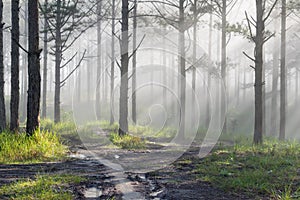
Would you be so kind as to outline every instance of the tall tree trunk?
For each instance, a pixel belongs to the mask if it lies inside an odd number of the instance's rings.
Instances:
[[[256,23],[257,21],[256,27],[255,48],[255,102],[255,115],[254,136],[254,142],[255,144],[259,144],[263,142],[263,53],[264,33],[264,29],[265,31],[263,16],[264,12],[262,0],[257,0],[256,7],[257,16]]]
[[[227,54],[226,50],[227,42],[226,32],[227,20],[227,5],[226,0],[222,0],[222,27],[221,52],[221,74],[223,81],[225,85],[225,91],[227,90],[226,72],[227,64]],[[226,107],[227,103],[223,103],[220,105],[224,105],[221,108],[221,113],[224,113],[225,115],[225,120],[222,132],[223,132],[224,135],[227,131],[227,126]],[[221,99],[222,102],[227,102],[226,94],[227,92],[222,92]]]
[[[122,26],[121,31],[122,29],[121,48],[121,78],[120,93],[119,124],[119,135],[124,135],[128,133],[128,68],[129,60],[128,47],[129,43],[128,24],[129,11],[128,8],[128,0],[122,0]]]
[[[48,52],[48,31],[49,25],[48,27],[47,13],[49,12],[45,11],[44,14],[44,47],[43,52],[44,56],[43,62],[44,60],[43,67],[43,83],[42,106],[42,118],[46,118],[47,114],[47,77],[47,70]],[[48,7],[48,0],[45,0],[45,4],[46,10]]]
[[[18,47],[19,41],[20,32],[19,27],[19,0],[12,0],[11,9],[12,25],[11,38],[12,36],[11,43],[11,91],[10,112],[10,130],[13,131],[17,131],[19,126],[19,99],[20,95],[19,92],[19,54],[20,56],[19,49],[19,45]]]
[[[62,45],[61,30],[62,26],[61,21],[61,0],[57,0],[57,7],[56,22],[55,41],[55,83],[54,112],[54,119],[55,123],[56,123],[60,122],[61,118],[60,103],[61,83],[61,76],[60,78],[61,72],[61,68],[60,70],[62,55]]]
[[[97,4],[97,76],[96,98],[96,114],[97,120],[100,120],[101,116],[101,106],[100,102],[101,98],[100,96],[101,92],[101,82],[102,68],[101,63],[102,59],[101,48],[102,35],[101,31],[101,16],[102,4],[102,0],[99,0]],[[103,82],[104,84],[104,81]]]
[[[132,79],[132,119],[134,124],[136,124],[137,120],[136,111],[136,83],[137,85],[136,74],[137,56],[137,52],[135,52],[137,47],[137,0],[134,0],[133,20],[133,51],[134,53],[132,63],[132,74],[133,72]]]
[[[194,67],[193,65],[192,72],[192,91],[193,89],[192,95],[193,93],[192,100],[192,111],[194,111],[196,106],[195,103],[196,105],[195,99],[196,101],[196,67],[197,57],[196,59],[197,53],[197,21],[198,23],[197,16],[197,4],[198,0],[194,0],[194,8],[193,14],[194,14],[193,35],[193,55],[192,60]],[[191,112],[191,118],[192,124],[196,124],[194,123],[196,120],[196,116],[194,112]]]
[[[286,124],[286,14],[286,0],[282,0],[282,10],[281,17],[282,15],[281,33],[281,65],[280,63],[281,73],[280,77],[281,79],[280,98],[280,132],[279,139],[281,140],[285,140]]]
[[[185,109],[186,99],[186,77],[185,68],[186,64],[185,57],[185,27],[184,8],[184,4],[185,0],[179,0],[179,51],[180,60],[179,65],[179,69],[180,75],[179,80],[179,85],[180,105],[180,120],[179,137],[179,141],[180,141],[185,138],[185,124],[186,122],[185,115],[186,107]]]
[[[6,111],[5,105],[4,86],[5,85],[4,78],[4,62],[3,53],[4,55],[3,48],[3,29],[4,25],[3,20],[3,2],[4,1],[0,0],[0,132],[2,132],[6,127],[6,116],[5,109]]]
[[[208,92],[207,97],[206,114],[206,128],[209,128],[210,120],[210,101],[209,94],[211,87],[211,74],[212,52],[212,30],[213,22],[212,13],[210,13],[209,26],[209,39],[208,54],[208,58],[209,62],[208,67],[208,78],[207,82]]]
[[[277,112],[278,104],[278,88],[279,68],[279,52],[278,47],[279,49],[278,39],[276,36],[274,40],[273,57],[273,67],[272,86],[272,90],[271,115],[271,130],[270,135],[275,136],[278,134],[278,110]],[[277,34],[278,20],[277,15],[274,22],[275,33],[276,32]]]
[[[27,99],[28,81],[28,73],[27,69],[28,65],[27,59],[28,60],[26,52],[23,52],[23,78],[22,76],[23,82],[23,91],[21,105],[22,103],[22,114],[21,121],[25,121],[27,116]],[[25,23],[24,30],[23,45],[25,49],[28,49],[28,36],[27,38],[28,32],[28,2],[26,1],[24,1],[25,6],[24,17],[24,25]]]
[[[111,68],[110,85],[110,124],[112,125],[114,122],[114,115],[113,111],[114,103],[114,94],[113,96],[114,91],[115,69],[115,37],[114,39],[115,31],[115,0],[112,0],[112,33],[111,38],[112,36],[111,47]]]
[[[28,39],[29,43],[28,66],[29,85],[28,92],[28,101],[27,110],[30,112],[27,112],[27,121],[26,132],[31,135],[39,126],[40,103],[41,87],[40,63],[40,55],[41,51],[39,49],[39,17],[38,4],[38,0],[29,0],[28,3],[28,10],[29,18],[28,16],[29,30],[29,35]]]

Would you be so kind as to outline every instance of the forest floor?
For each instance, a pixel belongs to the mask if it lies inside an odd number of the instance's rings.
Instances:
[[[221,146],[215,147],[221,149],[202,159],[198,158],[199,145],[194,143],[179,159],[163,168],[147,173],[132,173],[114,170],[106,166],[91,154],[90,150],[95,143],[90,146],[83,144],[76,134],[70,134],[63,137],[67,140],[70,151],[67,158],[60,162],[33,164],[14,164],[0,165],[0,199],[27,199],[22,197],[22,189],[34,185],[30,180],[35,180],[42,175],[53,177],[58,176],[83,177],[76,181],[64,180],[51,186],[47,189],[57,192],[65,191],[71,194],[70,198],[59,197],[59,198],[36,197],[32,199],[123,199],[127,200],[134,199],[212,199],[220,200],[243,199],[286,199],[284,198],[271,198],[272,194],[271,188],[272,184],[278,187],[274,191],[283,191],[283,185],[290,184],[286,192],[296,200],[299,196],[299,182],[300,178],[299,159],[299,146],[284,147],[286,151],[275,145],[260,149],[240,147],[231,152],[232,143],[223,142]],[[135,150],[128,156],[128,150],[114,149],[108,146],[103,146],[99,149],[93,149],[93,151],[103,155],[126,157],[125,162],[138,163],[143,161],[134,157]],[[147,154],[156,151],[160,152],[157,145],[147,145],[146,150],[139,150]],[[21,181],[26,181],[16,186],[8,187],[10,195],[1,194],[3,186],[15,184]],[[13,191],[20,191],[21,198],[17,198]],[[44,188],[42,183],[41,188],[34,192],[39,193]],[[290,175],[290,179],[285,179],[285,175]],[[295,184],[290,185],[291,179]],[[97,134],[106,134],[102,132]]]
[[[98,161],[91,157],[88,151],[81,145],[79,141],[75,140],[72,143],[70,156],[66,161],[60,162],[33,164],[22,164],[0,165],[0,186],[11,184],[23,180],[35,179],[37,175],[46,174],[50,176],[65,174],[69,174],[73,176],[77,176],[84,177],[84,180],[77,183],[70,183],[63,189],[72,193],[74,199],[229,199],[249,199],[242,195],[233,194],[228,193],[214,187],[207,183],[198,180],[192,172],[196,165],[183,165],[178,164],[183,160],[188,159],[196,160],[197,151],[197,147],[192,148],[176,162],[163,169],[146,174],[135,174],[119,172],[108,168]],[[0,199],[11,199],[11,196],[1,196]]]

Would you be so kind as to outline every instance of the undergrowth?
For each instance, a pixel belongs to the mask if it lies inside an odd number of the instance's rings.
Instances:
[[[132,150],[140,149],[144,149],[145,147],[145,141],[144,141],[139,137],[134,136],[127,134],[123,136],[119,136],[119,134],[115,133],[111,133],[110,135],[110,139],[113,144],[123,149]]]
[[[21,180],[11,184],[2,186],[0,188],[0,197],[9,199],[22,200],[36,199],[43,200],[70,200],[74,199],[74,197],[71,190],[68,188],[70,184],[78,184],[84,180],[84,178],[78,176],[63,174],[59,175],[38,175],[33,179],[27,179]]]
[[[300,160],[300,144],[296,142],[280,142],[273,140],[267,140],[262,146],[254,146],[250,143],[242,142],[231,147],[222,147],[217,149],[210,155],[202,160],[200,160],[195,171],[200,180],[209,182],[225,190],[232,192],[244,192],[250,195],[264,196],[265,195],[274,199],[300,199],[300,176],[299,172]]]
[[[26,135],[26,133],[16,134],[8,132],[4,132],[0,134],[0,163],[26,163],[52,161],[60,160],[66,155],[67,149],[60,141],[59,136],[55,133],[50,132],[46,131],[35,131],[33,135],[31,136]]]

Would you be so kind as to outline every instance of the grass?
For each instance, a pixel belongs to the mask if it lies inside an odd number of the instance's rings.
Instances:
[[[34,163],[41,162],[54,161],[61,160],[66,155],[67,149],[60,141],[60,139],[58,135],[54,133],[46,131],[36,131],[33,135],[29,137],[24,133],[18,134],[14,134],[9,132],[5,132],[0,134],[0,163],[4,164],[19,163]]]
[[[78,184],[86,179],[78,176],[70,175],[62,174],[64,175],[37,175],[34,180],[29,179],[25,180],[21,180],[11,184],[0,187],[0,197],[2,198],[20,200],[40,199],[41,200],[69,200],[74,199],[72,192],[67,188],[71,184]]]
[[[127,134],[123,136],[119,136],[119,134],[115,133],[111,133],[110,135],[110,139],[113,144],[123,149],[131,150],[144,149],[145,149],[145,141],[144,141],[139,137],[134,136]]]
[[[281,143],[274,140],[267,140],[263,146],[253,146],[248,143],[243,143],[230,147],[223,147],[216,150],[209,156],[199,161],[195,172],[200,180],[209,182],[218,187],[231,192],[243,192],[252,195],[262,196],[266,195],[276,199],[300,199],[300,177],[299,173],[300,167],[300,144],[296,142],[287,142]]]

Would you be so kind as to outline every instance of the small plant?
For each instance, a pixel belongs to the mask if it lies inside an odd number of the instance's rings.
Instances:
[[[84,178],[78,176],[62,174],[63,175],[37,175],[33,180],[29,179],[25,180],[21,180],[11,184],[0,187],[0,198],[6,198],[18,200],[32,199],[57,200],[69,200],[74,199],[72,192],[68,188],[68,184],[78,184],[84,180]]]
[[[145,147],[145,140],[144,142],[141,138],[127,134],[123,136],[119,136],[119,134],[115,133],[111,133],[110,135],[110,139],[113,144],[123,149],[132,150],[140,149],[144,149]]]

